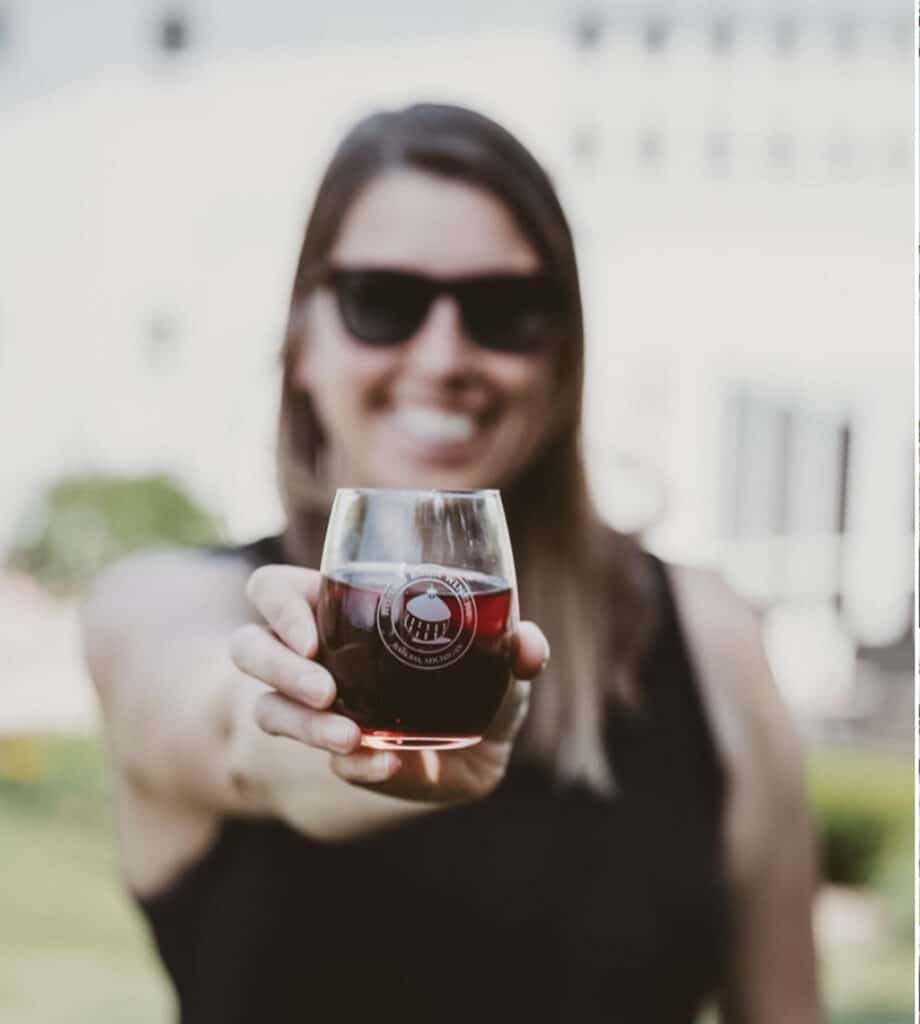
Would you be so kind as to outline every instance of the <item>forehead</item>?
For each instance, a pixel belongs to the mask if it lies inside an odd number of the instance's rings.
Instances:
[[[417,270],[447,276],[498,270],[527,273],[539,269],[539,258],[503,203],[486,190],[466,183],[412,169],[398,169],[383,173],[365,186],[347,212],[330,255],[334,262],[350,265],[367,264]]]

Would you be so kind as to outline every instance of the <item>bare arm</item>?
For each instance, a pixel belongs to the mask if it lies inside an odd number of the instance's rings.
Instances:
[[[245,815],[279,816],[318,837],[336,837],[385,825],[424,809],[351,786],[328,770],[329,753],[300,741],[272,737],[258,727],[253,709],[268,687],[236,669],[229,652],[235,631],[256,618],[244,596],[249,569],[237,561],[194,554],[165,554],[141,557],[118,566],[97,584],[84,606],[86,658],[103,707],[112,762],[123,780],[139,794],[204,816]]]
[[[760,637],[759,625],[752,611],[717,578],[687,569],[673,570],[681,614],[709,714],[727,770],[729,785],[725,841],[732,896],[732,925],[729,980],[720,1002],[721,1018],[726,1024],[820,1024],[824,1019],[818,992],[812,924],[812,904],[816,882],[815,838],[804,789],[801,749],[793,726],[775,688]]]
[[[129,793],[131,813],[144,801],[175,817],[214,819],[227,815],[275,815],[303,832],[322,839],[345,838],[391,825],[450,801],[479,797],[500,780],[526,700],[526,683],[515,684],[493,735],[476,748],[442,757],[379,756],[358,748],[359,734],[355,724],[328,710],[336,694],[331,676],[313,660],[316,639],[312,611],[318,576],[309,570],[281,566],[265,567],[250,576],[247,565],[231,558],[175,553],[139,557],[119,565],[99,581],[84,607],[86,657],[102,703],[117,782]],[[521,676],[538,672],[545,642],[536,627],[523,625],[516,668]]]

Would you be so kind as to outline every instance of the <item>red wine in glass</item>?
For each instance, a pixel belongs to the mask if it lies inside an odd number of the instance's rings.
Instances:
[[[470,516],[478,506],[465,495],[495,495],[483,508],[495,503],[497,492],[449,492],[450,498],[436,500],[442,492],[373,492],[345,492],[371,496],[370,504],[378,506],[376,517],[365,502],[360,514],[339,515],[338,519],[360,524],[361,543],[346,545],[379,555],[394,547],[414,556],[446,551],[437,540],[439,528],[454,538],[452,559],[455,563],[470,546],[469,561],[488,570],[424,561],[367,561],[331,558],[328,532],[317,615],[321,660],[335,679],[337,690],[336,710],[360,724],[363,745],[380,749],[448,749],[472,745],[482,738],[506,696],[511,680],[512,638],[517,612],[510,553],[503,515],[493,529],[499,544],[483,543],[490,531],[475,527]],[[409,537],[408,543],[385,543],[375,532]],[[329,530],[333,531],[337,513],[334,508]],[[400,522],[410,525],[405,530],[392,528]],[[381,506],[390,512],[379,516]]]

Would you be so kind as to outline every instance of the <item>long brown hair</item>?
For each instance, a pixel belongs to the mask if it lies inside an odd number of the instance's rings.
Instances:
[[[290,325],[283,349],[283,378],[278,441],[279,486],[289,521],[284,540],[288,556],[301,563],[317,565],[331,494],[322,468],[325,437],[309,396],[293,382],[296,359],[302,339],[299,315],[349,208],[363,187],[385,170],[407,166],[483,188],[503,202],[539,256],[543,270],[562,287],[567,314],[556,363],[555,432],[526,469],[503,492],[517,568],[522,613],[540,624],[550,640],[553,657],[545,674],[534,684],[530,711],[517,746],[520,755],[546,764],[560,781],[582,781],[598,791],[610,792],[613,778],[603,745],[604,703],[609,700],[633,701],[638,663],[649,636],[654,606],[646,562],[634,540],[603,525],[590,498],[580,440],[584,349],[582,309],[575,254],[570,229],[549,178],[534,157],[505,129],[478,113],[450,105],[420,104],[395,112],[378,113],[361,121],[339,145],[322,179],[306,229],[293,286]]]

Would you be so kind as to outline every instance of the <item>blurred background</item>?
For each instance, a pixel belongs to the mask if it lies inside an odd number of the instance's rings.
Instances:
[[[809,785],[822,845],[823,884],[815,912],[824,987],[834,1024],[907,1023],[913,1010],[913,805],[914,231],[914,6],[901,0],[473,0],[437,5],[420,0],[249,0],[0,0],[0,430],[5,438],[0,490],[0,1019],[18,1023],[168,1021],[172,1003],[141,925],[119,887],[95,704],[81,664],[76,611],[82,587],[112,558],[150,544],[248,540],[281,525],[272,464],[279,349],[293,268],[311,195],[335,142],[357,117],[381,107],[434,98],[476,106],[516,131],[552,172],[575,231],[584,284],[588,332],[587,449],[597,500],[614,525],[640,531],[662,556],[718,568],[761,610],[771,663],[807,744]]]

